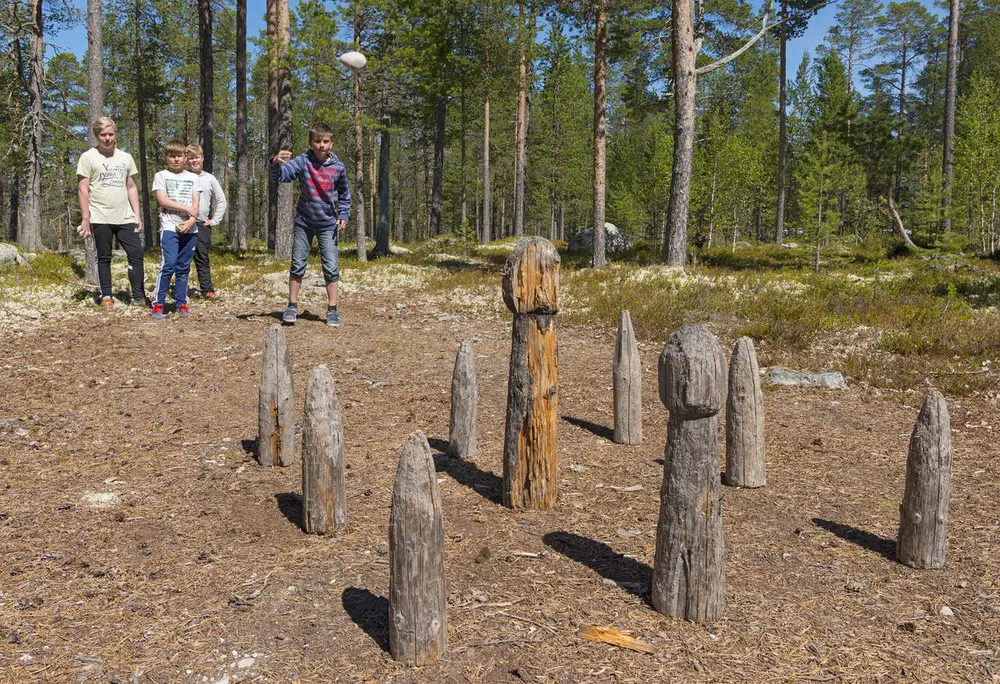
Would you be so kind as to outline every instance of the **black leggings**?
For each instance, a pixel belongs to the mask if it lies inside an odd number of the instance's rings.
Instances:
[[[205,295],[209,292],[215,290],[212,282],[210,270],[209,253],[212,243],[212,232],[213,226],[205,226],[202,221],[197,221],[197,241],[193,260],[196,268],[201,294]]]
[[[112,253],[112,238],[116,239],[119,246],[126,252],[128,264],[128,273],[131,289],[131,297],[133,301],[141,301],[145,298],[144,283],[143,249],[140,237],[136,231],[137,223],[115,225],[109,224],[92,224],[91,228],[95,241],[97,253],[97,275],[101,297],[112,297],[111,265]]]

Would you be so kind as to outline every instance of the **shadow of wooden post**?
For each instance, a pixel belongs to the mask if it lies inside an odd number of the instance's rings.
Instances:
[[[513,313],[512,347],[510,360],[504,450],[503,502],[506,507],[541,510],[555,506],[558,492],[557,423],[558,354],[556,332],[560,257],[553,244],[541,237],[529,237],[519,242],[505,264],[502,287],[504,302]]]
[[[273,324],[268,331],[264,347],[263,364],[259,394],[258,433],[258,462],[265,466],[289,466],[295,461],[292,367],[288,354],[285,334],[280,324]]]
[[[326,534],[340,531],[347,523],[347,512],[344,470],[344,446],[343,429],[335,386],[328,366],[320,365],[312,370],[308,379],[305,399],[302,441],[303,510],[302,519],[304,532],[312,534]]]
[[[725,552],[721,512],[721,492],[717,435],[718,415],[724,400],[726,376],[725,358],[715,336],[702,326],[688,325],[675,332],[664,347],[660,357],[658,373],[660,398],[670,412],[656,541],[651,597],[654,608],[664,614],[702,623],[717,620],[725,611]]]
[[[443,550],[444,540],[441,499],[430,447],[423,432],[417,431],[409,436],[401,455],[395,480],[390,514],[389,547],[390,576],[389,589],[389,640],[391,657],[408,665],[421,666],[435,662],[445,652],[447,645],[447,605]]]
[[[950,431],[950,418],[946,402],[938,390],[931,390],[925,397],[910,439],[903,501],[900,507],[900,522],[896,549],[898,561],[908,566],[921,569],[940,568],[945,565],[947,527],[953,455]]]

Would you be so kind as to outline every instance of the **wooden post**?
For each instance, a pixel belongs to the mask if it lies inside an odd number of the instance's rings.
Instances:
[[[269,329],[265,343],[263,367],[259,395],[258,434],[258,460],[261,465],[269,465],[289,466],[295,461],[294,434],[294,416],[292,374],[292,366],[288,355],[285,335],[280,324],[274,324]]]
[[[553,507],[557,499],[557,398],[558,374],[556,328],[558,305],[558,281],[560,260],[557,250],[550,242],[538,236],[520,240],[506,263],[503,275],[503,301],[514,314],[508,388],[504,451],[503,504],[508,507],[541,510]]]
[[[943,397],[937,390],[931,390],[925,397],[910,439],[903,501],[900,507],[900,523],[897,541],[897,557],[900,562],[914,568],[942,568],[945,563],[947,525],[953,457],[948,409]]]
[[[725,553],[721,513],[721,493],[717,437],[719,413],[725,392],[726,367],[723,353],[714,335],[701,326],[688,325],[675,332],[665,346],[659,360],[659,395],[670,412],[652,583],[652,602],[655,609],[664,614],[697,622],[711,622],[722,616],[725,608],[724,577]]]
[[[475,453],[477,445],[477,419],[478,389],[474,351],[470,339],[462,342],[456,357],[451,388],[451,405],[448,455],[461,458],[471,458]]]
[[[306,533],[325,534],[341,530],[347,523],[347,513],[343,451],[343,429],[334,382],[327,366],[321,365],[311,370],[306,391],[302,440],[302,456],[303,528]]]
[[[613,364],[614,442],[622,444],[636,445],[642,442],[642,428],[641,385],[642,381],[640,357],[629,311],[625,310],[621,312]]]
[[[400,458],[394,486],[390,516],[389,543],[390,578],[389,591],[389,629],[390,651],[394,659],[409,665],[421,666],[435,662],[445,652],[447,644],[447,613],[443,550],[444,538],[440,493],[430,447],[423,432],[417,431],[409,436]]]
[[[737,341],[732,354],[729,370],[729,387],[726,417],[726,483],[731,486],[754,488],[766,485],[764,438],[764,421],[763,398],[758,364],[753,343],[749,337],[742,337]]]

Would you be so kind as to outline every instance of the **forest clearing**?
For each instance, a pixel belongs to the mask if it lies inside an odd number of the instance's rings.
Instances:
[[[303,533],[300,467],[260,467],[252,455],[264,337],[284,306],[285,267],[268,259],[217,265],[224,300],[192,302],[192,317],[153,321],[139,307],[101,311],[69,281],[68,258],[43,257],[5,277],[2,319],[0,418],[0,622],[3,626],[0,672],[8,681],[230,682],[243,681],[996,681],[1000,666],[1000,585],[995,483],[999,475],[996,377],[985,360],[954,384],[964,361],[924,349],[920,379],[893,387],[915,365],[896,361],[873,335],[813,331],[804,344],[763,331],[755,338],[761,365],[846,372],[844,390],[764,385],[767,485],[759,489],[722,488],[727,611],[709,625],[664,617],[648,604],[668,414],[657,396],[657,357],[669,333],[636,301],[657,299],[683,322],[706,322],[727,350],[756,316],[736,321],[707,293],[717,287],[748,312],[761,303],[763,280],[784,281],[778,293],[836,315],[831,296],[859,299],[845,268],[819,279],[809,272],[809,250],[798,252],[802,270],[754,275],[712,266],[668,275],[655,266],[576,269],[567,254],[559,331],[559,502],[549,511],[510,510],[499,503],[511,320],[500,300],[498,257],[442,243],[419,255],[345,266],[341,329],[322,325],[322,277],[306,278],[303,317],[285,332],[293,369],[297,425],[301,419],[305,379],[315,364],[330,366],[344,423],[348,526],[333,536]],[[429,437],[442,496],[449,647],[437,663],[416,670],[395,663],[388,653],[388,527],[393,475],[405,439],[417,428]],[[908,441],[929,378],[952,382],[947,397],[955,456],[945,569],[916,571],[894,560]],[[611,367],[618,305],[632,307],[642,364],[644,439],[636,447],[611,443]],[[478,451],[471,460],[446,456],[451,373],[458,345],[473,341],[479,385]],[[940,328],[994,327],[991,308],[973,309],[953,285],[911,320],[931,317]],[[883,286],[907,292],[871,309],[904,308],[920,298],[931,262],[881,261]],[[954,283],[996,284],[996,268],[985,261],[946,271]],[[599,626],[628,632],[644,652],[586,639]],[[858,352],[900,371],[889,383],[871,363],[867,379],[856,374]],[[852,269],[870,298],[870,265]]]

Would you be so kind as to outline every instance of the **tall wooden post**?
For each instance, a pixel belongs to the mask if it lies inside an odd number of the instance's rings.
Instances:
[[[291,465],[295,459],[294,436],[294,416],[292,374],[292,366],[288,355],[285,334],[280,324],[274,324],[269,329],[265,343],[263,366],[259,394],[258,435],[258,460],[261,465],[269,466],[273,465],[286,466]]]
[[[947,525],[953,457],[950,433],[950,418],[944,398],[937,390],[931,390],[925,397],[911,436],[907,463],[904,496],[900,511],[900,523],[897,542],[897,557],[900,562],[914,568],[942,568],[945,562]]]
[[[670,412],[652,583],[652,602],[655,609],[664,614],[697,622],[711,622],[721,617],[725,609],[724,576],[725,554],[721,513],[721,494],[717,436],[718,418],[725,392],[726,366],[722,351],[714,335],[701,326],[688,325],[675,332],[665,346],[659,360],[659,395]]]
[[[636,445],[642,442],[642,379],[640,358],[629,310],[621,311],[613,366],[614,442],[622,444]]]
[[[764,421],[763,398],[758,364],[753,343],[749,337],[741,337],[734,348],[729,369],[729,390],[727,400],[726,425],[726,483],[731,486],[754,488],[766,485],[764,438]]]
[[[389,585],[389,636],[391,657],[406,664],[418,666],[434,663],[445,651],[447,646],[447,602],[443,552],[444,538],[440,493],[430,447],[423,432],[417,431],[409,436],[400,458],[394,486],[390,516],[389,543],[390,578]]]
[[[335,386],[328,366],[320,365],[311,370],[306,390],[302,439],[303,513],[303,527],[306,533],[325,534],[341,530],[347,523],[347,512],[344,470],[343,428]]]
[[[475,453],[477,446],[477,419],[478,389],[474,351],[470,339],[462,342],[456,357],[451,388],[451,402],[450,427],[448,453],[452,456],[462,458],[471,458]]]
[[[556,329],[558,302],[559,255],[553,244],[541,237],[530,237],[520,241],[506,262],[503,275],[503,296],[505,304],[514,314],[509,376],[504,450],[503,503],[509,507],[541,510],[553,507],[557,499],[557,400],[558,374]]]

